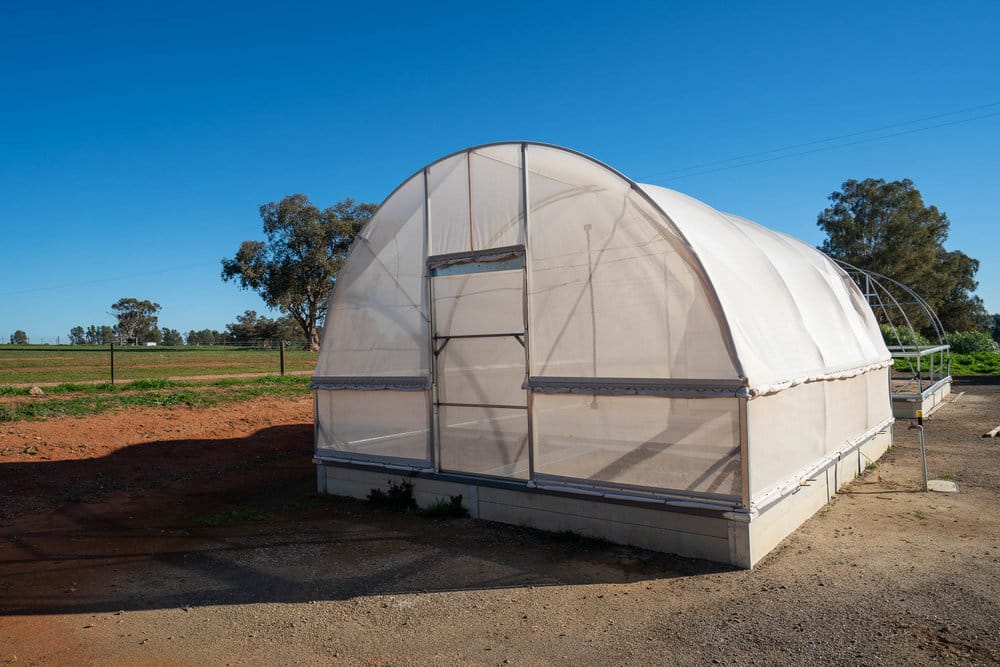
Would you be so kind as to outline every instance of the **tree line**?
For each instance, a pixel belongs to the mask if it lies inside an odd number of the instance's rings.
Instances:
[[[159,326],[160,303],[124,297],[110,306],[117,321],[114,326],[104,325],[74,326],[69,333],[69,342],[73,345],[143,345],[149,343],[166,346],[247,344],[251,343],[269,345],[281,341],[294,344],[304,344],[305,340],[298,324],[292,317],[285,316],[274,319],[259,315],[253,310],[248,310],[236,317],[234,322],[227,324],[224,332],[211,329],[191,330],[185,334],[176,329]],[[23,343],[27,343],[27,336],[23,335]]]

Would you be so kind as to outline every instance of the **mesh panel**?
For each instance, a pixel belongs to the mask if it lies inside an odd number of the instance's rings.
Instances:
[[[577,156],[531,145],[528,151],[530,217],[528,255],[532,375],[583,377],[736,378],[717,319],[697,276],[663,232],[662,217],[620,177]]]
[[[566,394],[554,395],[536,394],[533,399],[537,446],[536,469],[539,473],[600,482],[736,496],[740,494],[740,467],[737,399],[682,399],[646,396],[597,397]]]
[[[441,469],[526,479],[528,475],[528,455],[525,411],[499,408],[442,406],[439,414],[441,453]]]
[[[429,374],[428,329],[423,278],[424,268],[424,196],[422,175],[418,175],[402,186],[383,206],[358,237],[340,273],[328,313],[323,345],[318,359],[316,376],[413,376]]]
[[[318,430],[317,452],[321,454],[371,456],[410,459],[427,463],[430,459],[428,433],[428,401],[426,392],[321,390],[317,392]]]

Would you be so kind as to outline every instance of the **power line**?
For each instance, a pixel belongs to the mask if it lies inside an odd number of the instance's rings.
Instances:
[[[1000,106],[1000,101],[999,102],[967,108],[926,117],[846,134],[824,139],[794,144],[780,148],[746,154],[741,156],[711,161],[649,175],[641,176],[636,180],[673,180],[747,166],[839,148],[850,146],[942,127],[970,122],[1000,115],[1000,111],[973,117],[946,122],[858,140],[774,157],[715,168],[687,174],[680,173],[706,167],[744,160],[755,157],[774,154],[805,147],[823,144],[894,128],[905,126],[978,110]]]

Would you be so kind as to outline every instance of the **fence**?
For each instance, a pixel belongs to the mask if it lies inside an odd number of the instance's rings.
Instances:
[[[0,385],[84,382],[110,382],[149,379],[222,377],[257,374],[303,374],[314,370],[317,353],[286,345],[279,341],[264,341],[251,345],[155,347],[108,345],[104,346],[0,345]]]

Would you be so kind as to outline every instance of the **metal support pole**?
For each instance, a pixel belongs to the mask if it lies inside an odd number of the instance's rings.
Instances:
[[[928,492],[928,472],[923,421],[923,415],[922,410],[916,410],[917,424],[915,427],[911,422],[911,429],[919,429],[919,435],[920,449],[922,464],[923,486],[923,491]]]
[[[114,361],[115,357],[114,352],[114,341],[111,341],[110,346],[110,372],[111,384],[114,385],[115,383],[115,366]]]
[[[280,376],[284,377],[285,373],[285,343],[282,339],[279,343],[279,354],[280,372]]]

